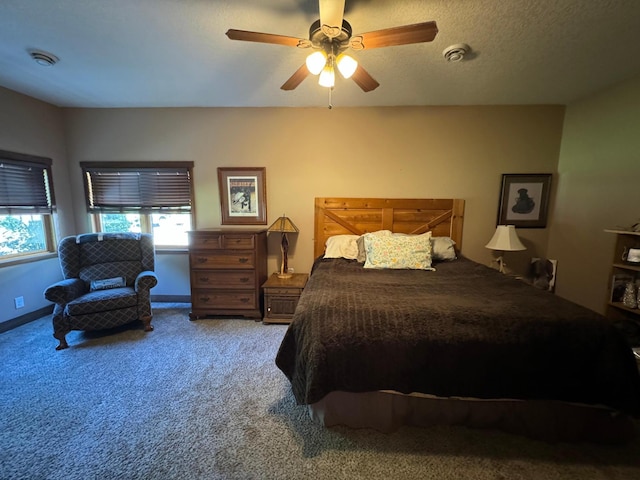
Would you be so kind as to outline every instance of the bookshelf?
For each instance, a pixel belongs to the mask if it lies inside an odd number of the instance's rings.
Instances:
[[[613,320],[632,320],[636,322],[640,322],[640,308],[629,308],[623,304],[622,297],[627,283],[631,282],[636,285],[636,292],[640,282],[640,263],[633,263],[623,260],[623,255],[627,252],[629,248],[636,248],[640,249],[640,232],[621,230],[606,229],[605,232],[611,233],[616,235],[616,241],[611,268],[609,293],[606,308],[606,313],[607,317]]]

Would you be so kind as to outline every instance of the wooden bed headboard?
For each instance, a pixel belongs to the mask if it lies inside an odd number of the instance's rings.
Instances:
[[[323,254],[327,238],[334,235],[345,234],[353,234],[358,235],[384,229],[399,233],[420,234],[431,230],[434,236],[450,236],[456,243],[456,248],[460,250],[462,243],[464,199],[398,199],[376,198],[315,198],[314,241],[314,259]]]

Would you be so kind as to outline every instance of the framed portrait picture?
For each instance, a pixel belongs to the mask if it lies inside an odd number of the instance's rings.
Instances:
[[[497,225],[513,225],[518,228],[546,228],[551,180],[552,174],[503,174]]]
[[[218,167],[218,177],[222,214],[222,225],[265,225],[267,220],[266,195],[266,168],[238,167],[232,168]]]

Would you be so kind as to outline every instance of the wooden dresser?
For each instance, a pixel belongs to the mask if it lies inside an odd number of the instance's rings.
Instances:
[[[263,314],[261,286],[267,279],[267,239],[266,230],[232,229],[204,229],[189,232],[189,255],[192,309],[189,315],[192,320],[211,315],[235,315],[261,319]]]

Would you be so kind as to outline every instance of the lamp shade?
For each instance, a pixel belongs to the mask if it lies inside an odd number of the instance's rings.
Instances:
[[[299,231],[295,225],[289,218],[285,216],[281,216],[268,228],[268,232],[295,233]]]
[[[335,86],[335,73],[332,65],[328,65],[323,68],[320,74],[318,84],[323,87],[331,88]]]
[[[339,55],[337,59],[337,63],[338,69],[342,75],[345,79],[349,79],[355,72],[358,66],[357,61],[348,55],[343,53]]]
[[[316,51],[308,56],[306,60],[306,65],[310,73],[314,75],[318,75],[323,69],[326,63],[327,59],[327,54],[322,51]]]
[[[514,225],[499,225],[490,241],[486,244],[486,248],[494,250],[505,251],[517,251],[526,250],[526,247],[521,242],[516,232]]]

